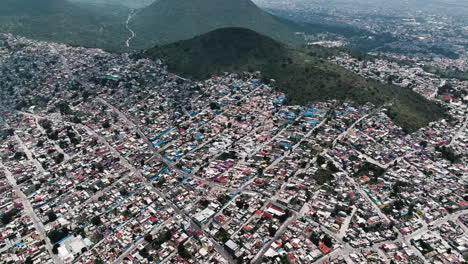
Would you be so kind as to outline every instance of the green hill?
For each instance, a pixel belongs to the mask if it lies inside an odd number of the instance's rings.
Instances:
[[[435,120],[444,116],[444,111],[441,107],[410,90],[396,86],[365,79],[341,67],[305,53],[288,47],[270,38],[247,29],[239,28],[224,28],[187,40],[150,49],[137,55],[153,59],[162,58],[169,66],[170,70],[197,79],[202,79],[214,74],[225,72],[236,72],[260,70],[266,79],[272,78],[276,80],[275,86],[287,94],[289,103],[296,104],[306,104],[312,101],[330,99],[351,100],[357,103],[362,104],[369,102],[379,105],[389,102],[393,102],[388,114],[409,133]],[[317,54],[324,51],[317,50]]]
[[[294,34],[294,29],[291,25],[276,17],[262,10],[249,0],[159,0],[138,13],[131,25],[137,35],[133,42],[136,48],[147,48],[190,38],[219,28],[230,27],[239,27],[248,28],[269,36],[282,42],[293,43],[299,42],[300,38]]]
[[[1,4],[0,13],[1,16],[28,15],[37,15],[52,14],[59,11],[63,10],[63,8],[66,8],[66,2],[59,0],[41,0],[37,1],[25,0],[3,0]]]
[[[0,13],[0,32],[11,33],[35,39],[48,41],[59,42],[75,45],[91,47],[101,47],[110,50],[121,50],[128,35],[123,25],[124,21],[122,18],[107,16],[93,12],[64,0],[3,0],[1,4]]]

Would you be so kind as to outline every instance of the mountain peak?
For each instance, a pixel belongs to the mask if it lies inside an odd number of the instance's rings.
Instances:
[[[143,56],[154,58],[167,58],[170,67],[177,66],[171,69],[196,78],[205,78],[214,73],[218,69],[221,71],[231,71],[248,70],[246,66],[262,68],[260,66],[266,64],[276,62],[286,58],[288,53],[288,48],[284,45],[273,39],[249,29],[236,27],[218,29],[195,37],[189,40],[184,40],[163,46],[150,49],[143,53]],[[193,62],[199,62],[198,67],[193,67]]]
[[[137,48],[147,48],[156,45],[171,43],[180,40],[189,39],[193,37],[219,28],[234,27],[239,27],[251,29],[281,41],[290,43],[298,40],[290,26],[274,16],[262,10],[249,0],[159,0],[141,11],[135,18],[132,27],[137,34],[135,42]]]

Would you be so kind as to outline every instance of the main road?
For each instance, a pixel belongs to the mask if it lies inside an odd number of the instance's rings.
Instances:
[[[30,202],[26,195],[22,192],[20,187],[17,184],[16,180],[12,174],[4,165],[0,160],[0,167],[5,173],[5,175],[9,183],[13,188],[15,192],[19,197],[20,200],[23,205],[25,212],[30,218],[33,224],[41,239],[45,242],[45,246],[54,263],[57,264],[62,264],[63,262],[57,255],[53,254],[52,248],[53,248],[50,240],[47,236],[44,225],[34,211]]]

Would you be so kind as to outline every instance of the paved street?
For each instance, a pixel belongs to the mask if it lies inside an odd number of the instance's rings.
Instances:
[[[33,223],[36,231],[37,231],[41,239],[45,242],[47,250],[49,254],[53,260],[55,264],[62,264],[63,262],[57,255],[53,254],[52,249],[52,245],[48,237],[43,224],[34,211],[31,204],[25,194],[21,190],[17,184],[12,174],[9,170],[5,168],[3,164],[0,161],[0,168],[4,171],[9,183],[13,188],[16,194],[18,195],[26,214],[29,216]]]

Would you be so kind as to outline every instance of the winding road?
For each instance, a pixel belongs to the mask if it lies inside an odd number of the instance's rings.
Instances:
[[[136,10],[132,8],[128,16],[125,27],[129,31],[131,35],[126,41],[126,47],[129,48],[130,48],[130,41],[134,38],[136,37],[136,33],[130,28],[129,24],[131,20],[132,20],[136,13]]]

